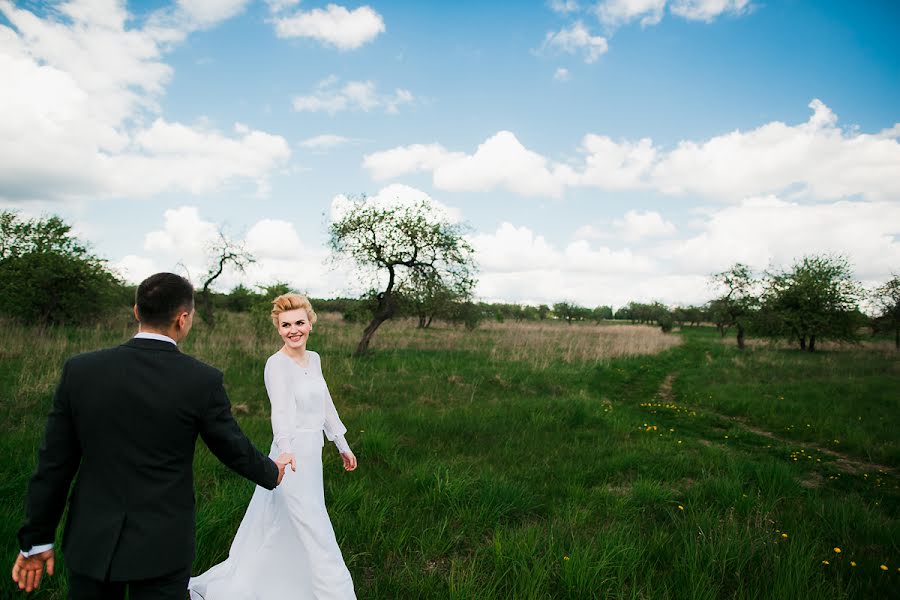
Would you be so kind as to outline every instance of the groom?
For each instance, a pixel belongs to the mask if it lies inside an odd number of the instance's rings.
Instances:
[[[258,485],[272,490],[281,480],[287,463],[296,469],[293,455],[283,454],[274,462],[258,451],[239,428],[232,415],[221,372],[180,352],[176,346],[190,331],[194,314],[193,287],[184,277],[161,272],[143,281],[137,289],[134,311],[140,325],[138,334],[121,346],[77,356],[66,361],[50,412],[36,470],[28,486],[25,522],[18,535],[21,550],[11,573],[19,588],[29,592],[37,588],[44,570],[53,575],[55,534],[73,478],[78,477],[69,498],[69,511],[62,542],[69,568],[69,599],[124,599],[126,587],[132,600],[185,598],[194,552],[195,521],[192,462],[197,435],[224,464]]]

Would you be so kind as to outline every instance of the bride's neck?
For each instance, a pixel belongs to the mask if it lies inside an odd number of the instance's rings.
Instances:
[[[284,344],[282,351],[283,352],[292,358],[296,360],[305,361],[306,357],[306,350],[305,346],[301,348],[295,349],[291,348]]]

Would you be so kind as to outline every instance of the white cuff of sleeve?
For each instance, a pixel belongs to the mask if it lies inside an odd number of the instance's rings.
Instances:
[[[26,551],[22,550],[20,552],[23,557],[27,558],[34,555],[53,549],[53,543],[33,546],[30,550]]]
[[[337,436],[334,439],[334,443],[341,454],[352,452],[344,436]]]

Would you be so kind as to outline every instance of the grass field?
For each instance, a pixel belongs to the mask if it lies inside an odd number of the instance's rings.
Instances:
[[[900,597],[900,356],[885,346],[835,347],[813,354],[755,343],[743,354],[704,327],[666,336],[649,327],[548,324],[492,324],[472,332],[443,326],[423,332],[406,323],[388,323],[376,336],[371,357],[349,359],[360,328],[326,316],[317,325],[309,344],[322,355],[325,374],[361,466],[355,473],[343,473],[333,446],[325,446],[326,492],[331,517],[360,598],[675,598],[816,599]],[[0,342],[2,542],[11,564],[26,483],[34,462],[44,418],[62,361],[73,353],[119,343],[131,335],[131,325],[124,321],[95,329],[43,331],[3,324]],[[253,326],[244,315],[227,315],[214,335],[196,327],[184,350],[221,368],[241,425],[260,447],[268,447],[271,435],[261,368],[278,346],[276,335]],[[201,445],[197,455],[198,547],[195,573],[224,558],[253,488],[222,466]],[[65,577],[57,574],[35,598],[64,598]],[[0,588],[5,596],[13,596],[11,583]]]

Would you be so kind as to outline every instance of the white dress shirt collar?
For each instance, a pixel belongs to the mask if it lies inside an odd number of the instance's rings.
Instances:
[[[133,337],[136,339],[151,339],[161,341],[166,341],[171,343],[177,346],[175,340],[165,335],[155,333],[147,332],[139,332]]]

